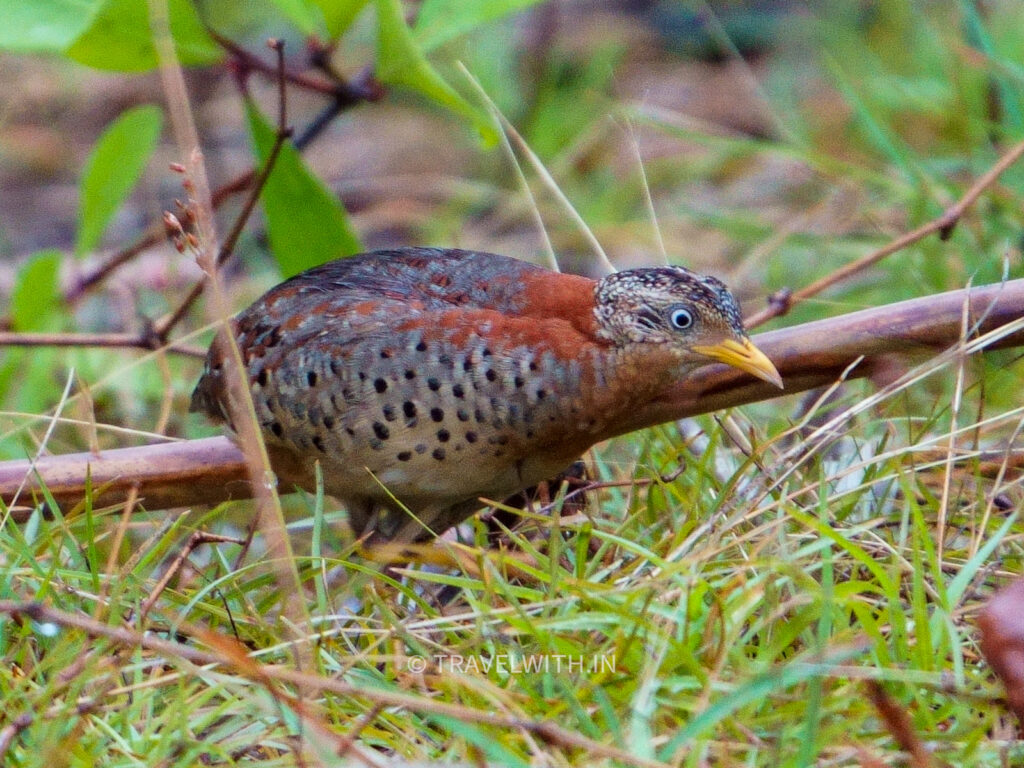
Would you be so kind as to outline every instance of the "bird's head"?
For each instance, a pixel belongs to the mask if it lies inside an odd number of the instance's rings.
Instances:
[[[696,274],[682,267],[667,266],[626,270],[611,274],[598,281],[595,294],[595,313],[600,335],[620,347],[655,344],[677,356],[681,368],[688,369],[705,362],[719,361],[733,366],[779,387],[783,386],[781,377],[773,364],[750,340],[745,331],[737,303],[725,285],[715,278]]]

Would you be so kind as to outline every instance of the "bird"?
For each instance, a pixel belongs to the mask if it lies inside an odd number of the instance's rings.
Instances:
[[[231,321],[259,424],[278,481],[315,491],[317,462],[322,469],[323,489],[345,505],[353,531],[373,542],[421,542],[463,521],[483,506],[482,498],[499,500],[559,474],[596,443],[621,433],[625,418],[667,390],[680,377],[699,367],[720,361],[782,388],[780,373],[747,336],[736,300],[721,281],[676,265],[620,270],[597,279],[558,272],[503,255],[459,249],[406,247],[345,257],[305,271],[272,288]],[[191,402],[191,409],[232,427],[225,380],[229,350],[223,329],[213,341]]]

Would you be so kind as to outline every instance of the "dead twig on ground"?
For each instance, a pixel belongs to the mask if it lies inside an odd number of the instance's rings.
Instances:
[[[179,624],[179,632],[191,635],[206,645],[206,649],[124,627],[106,624],[85,616],[57,610],[41,603],[0,600],[0,614],[17,623],[28,621],[76,630],[119,646],[142,649],[164,657],[202,666],[220,667],[264,686],[273,694],[271,687],[285,684],[307,690],[366,700],[372,706],[400,707],[428,714],[435,714],[468,723],[479,723],[531,733],[551,745],[566,749],[578,749],[604,760],[612,760],[640,768],[666,768],[666,763],[635,756],[623,749],[599,742],[546,720],[534,720],[491,708],[482,709],[440,701],[425,695],[345,682],[339,678],[306,673],[281,665],[261,664],[234,640],[200,629]],[[347,743],[346,736],[338,738],[339,748]],[[289,705],[300,700],[290,698]]]

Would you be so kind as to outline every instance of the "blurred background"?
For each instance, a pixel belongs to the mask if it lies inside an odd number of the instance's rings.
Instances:
[[[837,1],[548,0],[475,26],[464,35],[417,25],[418,3],[404,6],[424,53],[457,90],[479,107],[472,85],[456,66],[461,62],[524,137],[617,266],[655,264],[663,258],[726,278],[751,313],[776,289],[799,287],[943,212],[1024,130],[1024,7],[1017,0]],[[593,274],[599,268],[580,228],[527,164],[524,168],[535,201],[526,195],[510,157],[472,119],[399,87],[342,112],[303,151],[307,164],[343,202],[364,249],[424,243],[487,250],[536,261],[545,259],[543,241],[532,210],[535,202],[563,269]],[[28,259],[45,248],[61,251],[60,280],[65,292],[113,253],[128,246],[183,195],[180,176],[167,169],[179,156],[167,128],[136,190],[116,215],[96,249],[73,257],[83,165],[104,128],[129,106],[164,103],[157,73],[105,73],[57,57],[0,53],[5,94],[0,105],[0,296],[10,296]],[[832,291],[796,308],[784,324],[993,279],[1019,272],[1022,169],[1011,169],[947,243],[929,238]],[[70,306],[53,306],[49,330],[133,331],[174,307],[199,274],[191,258],[163,242],[136,257]],[[234,180],[254,163],[235,66],[189,68],[187,78],[213,189]],[[21,350],[3,350],[0,362],[0,403],[20,412],[38,413],[52,406],[62,384],[45,358],[59,354],[84,379],[99,378],[138,353],[103,350],[35,350],[26,369]],[[198,3],[206,23],[269,66],[268,36],[283,38],[290,71],[312,69],[308,39],[268,0],[244,4]],[[96,391],[99,419],[118,422],[148,413],[173,388],[170,434],[203,432],[202,423],[180,421],[198,363],[176,359],[170,385],[150,364]],[[258,210],[228,268],[238,309],[279,279]],[[374,64],[374,14],[364,13],[325,58],[334,71],[356,81]],[[326,106],[324,96],[291,87],[288,121],[300,135]],[[266,116],[276,115],[276,86],[268,74],[252,71],[244,81]],[[238,197],[217,211],[222,234],[238,212]]]

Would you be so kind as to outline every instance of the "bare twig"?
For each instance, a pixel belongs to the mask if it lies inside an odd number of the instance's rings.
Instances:
[[[352,82],[345,81],[332,70],[333,82],[324,83],[285,72],[284,79],[298,86],[331,96],[331,101],[294,140],[293,145],[300,151],[312,143],[337,116],[353,106],[366,101],[375,102],[384,97],[384,89],[373,79],[371,68],[367,68]],[[86,293],[109,277],[113,272],[147,250],[161,243],[167,235],[163,223],[152,225],[136,242],[113,254],[101,264],[81,278],[65,293],[65,301],[76,302]],[[258,168],[253,168],[219,187],[211,193],[211,204],[216,211],[230,197],[251,188],[258,173]],[[230,42],[230,53],[246,62],[250,69],[270,74],[277,78],[281,77],[280,63],[277,68],[265,63],[257,57]],[[183,224],[187,227],[192,223],[183,219]]]
[[[149,612],[155,604],[166,587],[178,574],[184,566],[192,552],[200,546],[205,544],[226,543],[242,544],[242,541],[234,537],[225,536],[202,531],[195,531],[189,538],[185,545],[166,569],[156,585],[150,590],[150,594],[139,609],[139,622],[141,626]]]
[[[162,349],[172,353],[201,358],[206,356],[205,350],[178,342],[162,345],[150,334],[110,333],[44,333],[0,332],[0,346],[25,347],[53,346],[60,347],[92,347],[155,350]]]
[[[915,229],[896,238],[884,246],[834,271],[811,284],[794,292],[785,289],[772,295],[766,308],[756,313],[745,321],[747,328],[756,327],[771,319],[788,313],[793,306],[825,290],[874,264],[879,261],[936,232],[944,240],[949,238],[953,230],[966,211],[974,204],[984,191],[994,183],[1000,175],[1024,155],[1024,142],[1020,142],[1006,153],[968,189],[960,199],[940,216]]]
[[[214,29],[206,28],[212,38],[232,56],[236,67],[261,73],[272,77],[275,81],[282,78],[289,83],[305,90],[333,97],[334,101],[349,106],[365,101],[373,101],[379,99],[381,95],[380,88],[372,79],[365,75],[354,83],[348,82],[331,69],[324,67],[319,69],[332,75],[332,81],[323,80],[300,73],[291,72],[284,68],[280,58],[273,64],[269,64],[251,52],[219,34]]]
[[[164,227],[160,224],[151,227],[133,244],[115,253],[98,267],[77,281],[73,287],[66,292],[64,297],[67,302],[73,303],[119,268],[150,248],[155,246],[164,240],[165,234]]]
[[[287,125],[285,70],[283,52],[283,42],[274,40],[269,43],[271,48],[277,52],[279,77],[278,86],[279,106],[278,125],[274,143],[262,168],[253,178],[249,193],[228,234],[222,242],[217,254],[216,263],[218,267],[224,264],[233,252],[239,238],[253,211],[261,193],[274,167],[284,144],[291,135],[292,131]],[[177,308],[155,324],[153,333],[163,343],[172,329],[185,315],[204,290],[206,278],[196,284]]]

